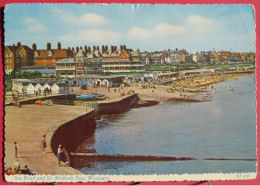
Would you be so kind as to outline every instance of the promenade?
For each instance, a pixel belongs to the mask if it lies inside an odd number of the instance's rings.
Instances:
[[[86,108],[78,106],[70,106],[56,105],[52,106],[36,105],[24,105],[20,108],[9,106],[5,106],[5,141],[4,145],[5,149],[4,168],[13,167],[13,162],[16,160],[14,152],[14,142],[16,141],[18,144],[18,159],[22,169],[26,163],[29,167],[29,168],[33,169],[36,174],[49,174],[56,175],[60,174],[65,175],[75,175],[83,174],[78,171],[70,167],[61,166],[61,167],[58,166],[58,162],[56,156],[52,151],[50,142],[54,131],[60,126],[65,123],[82,115],[86,114]],[[46,153],[43,153],[40,147],[41,142],[43,134],[46,134],[46,138],[47,146]]]

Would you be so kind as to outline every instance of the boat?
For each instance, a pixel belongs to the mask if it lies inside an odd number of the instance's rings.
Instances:
[[[85,95],[83,94],[80,96],[76,96],[76,99],[79,100],[103,100],[107,98],[102,94],[98,94],[92,93],[94,94],[89,94]]]
[[[95,96],[93,95],[86,95],[82,94],[84,95],[76,96],[77,101],[78,100],[94,100],[95,98]]]
[[[236,91],[232,88],[227,91]]]

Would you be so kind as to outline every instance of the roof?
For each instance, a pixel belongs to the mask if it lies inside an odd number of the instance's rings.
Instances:
[[[28,69],[28,70],[32,69],[36,70],[41,69],[55,69],[55,66],[24,66],[19,69]]]
[[[56,84],[60,87],[67,87],[69,85],[65,83],[58,83]]]
[[[33,52],[33,50],[29,47],[26,45],[21,45],[20,48],[16,49],[19,50],[22,48],[24,48],[25,51],[29,52]]]
[[[39,55],[34,57],[37,59],[44,58],[64,58],[73,57],[73,55],[72,51],[71,51],[67,49],[53,49],[49,50],[45,49],[40,49],[42,50],[36,50],[35,52],[39,53],[37,54]],[[48,56],[48,52],[50,52],[53,54],[50,56]]]
[[[5,49],[9,49],[14,55],[15,53],[18,49],[18,47],[16,46],[9,45],[5,47]]]
[[[75,62],[74,58],[66,58],[59,61],[55,63],[57,64],[64,64],[75,63]]]
[[[31,83],[35,82],[35,81],[27,79],[13,79],[14,81],[23,82],[21,83],[26,82]]]
[[[56,72],[56,70],[54,69],[39,69],[36,71],[38,71],[43,74],[55,74]],[[22,69],[21,72],[26,72],[24,71],[29,72],[35,72],[35,70],[30,69],[26,70],[28,69]]]

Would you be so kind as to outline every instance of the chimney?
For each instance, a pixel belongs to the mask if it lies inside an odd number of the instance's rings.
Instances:
[[[96,48],[99,52],[99,46],[98,46]]]
[[[74,52],[74,47],[72,47],[72,51]]]
[[[114,47],[115,46],[111,45],[111,53],[115,52],[114,51]]]
[[[91,52],[91,47],[89,45],[88,50],[88,52]]]
[[[84,53],[87,54],[88,50],[86,44],[84,47]]]
[[[95,52],[96,48],[94,44],[93,47],[93,52]]]
[[[76,53],[80,52],[79,51],[79,47],[77,45],[76,49]]]
[[[15,53],[16,52],[15,49],[15,44],[13,44],[12,48],[12,52]]]
[[[72,48],[68,47],[68,50],[71,51],[71,49]]]
[[[105,49],[108,50],[108,47],[107,44]]]
[[[81,45],[80,50],[82,50],[82,46]]]
[[[120,45],[120,51],[122,51],[124,47],[123,45]]]
[[[123,45],[124,50],[126,50],[126,45]]]
[[[102,46],[101,51],[102,55],[105,51],[105,48],[103,44]]]
[[[33,51],[36,51],[37,50],[37,46],[34,42],[32,46]]]
[[[58,50],[62,49],[61,48],[61,43],[59,41],[57,45]]]
[[[51,43],[47,43],[47,50],[51,50]]]
[[[17,42],[17,47],[20,48],[21,46],[21,42]]]

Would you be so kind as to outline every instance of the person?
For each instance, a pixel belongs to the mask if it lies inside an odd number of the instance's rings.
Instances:
[[[116,93],[116,88],[114,88],[114,92]]]
[[[65,162],[66,166],[69,166],[70,162],[70,159],[67,151],[64,147],[63,150],[65,157]]]
[[[46,142],[46,135],[43,135],[43,138],[41,142],[41,147],[43,151],[44,154],[45,152],[45,148],[47,147]]]
[[[59,144],[58,149],[57,156],[59,164],[58,162],[59,167],[60,165],[61,167],[61,161],[64,161],[64,152],[61,144],[60,146]]]
[[[30,174],[31,176],[32,172],[27,165],[24,166],[25,172],[22,174]]]
[[[15,148],[15,158],[18,158],[18,151],[17,142],[14,142]]]
[[[17,90],[17,100],[19,100],[19,92]]]

